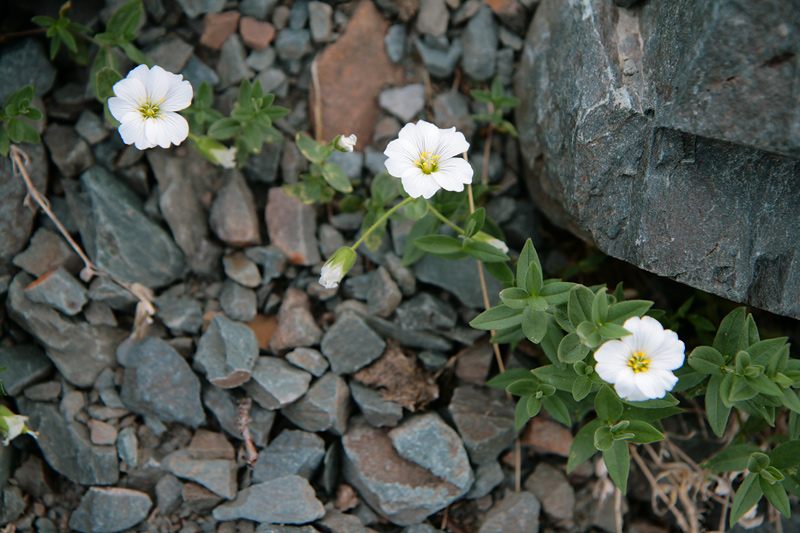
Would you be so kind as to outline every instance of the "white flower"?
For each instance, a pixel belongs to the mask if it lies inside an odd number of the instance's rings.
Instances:
[[[633,401],[661,398],[674,387],[679,379],[671,372],[683,366],[685,355],[685,345],[673,331],[664,329],[658,321],[650,316],[629,318],[622,326],[632,334],[619,339],[608,341],[598,348],[594,355],[597,364],[595,370],[602,379],[614,385],[616,391],[621,398]]]
[[[121,124],[118,130],[125,144],[133,144],[141,150],[157,146],[167,148],[172,144],[178,145],[188,137],[189,130],[188,121],[176,112],[190,106],[193,95],[192,85],[187,81],[183,81],[183,76],[171,73],[156,65],[150,69],[145,65],[141,65],[130,71],[126,78],[116,83],[113,87],[115,96],[108,99],[109,111]]]
[[[339,283],[347,272],[351,269],[355,261],[356,255],[354,250],[349,247],[341,247],[330,257],[322,267],[321,270],[319,283],[327,289],[337,288]]]
[[[336,149],[345,152],[353,152],[355,146],[357,141],[357,138],[355,134],[350,134],[352,135],[346,136],[341,135],[336,138],[335,145]]]
[[[402,185],[409,196],[416,198],[421,196],[428,199],[441,188],[450,191],[463,191],[464,185],[472,182],[473,170],[464,158],[457,157],[468,150],[470,146],[463,134],[453,128],[441,129],[421,119],[417,124],[406,124],[399,133],[399,138],[391,141],[384,152],[387,158],[385,165],[390,175],[401,179]]]
[[[223,149],[211,149],[210,153],[220,166],[227,169],[232,169],[236,168],[236,159],[237,147],[230,147]]]

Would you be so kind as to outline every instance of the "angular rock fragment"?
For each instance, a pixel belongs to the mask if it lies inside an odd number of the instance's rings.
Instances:
[[[245,256],[242,252],[238,252],[233,254],[228,255],[223,258],[223,267],[226,275],[231,279],[241,284],[246,287],[254,288],[261,284],[262,279],[260,273],[256,264]]]
[[[212,229],[219,239],[227,244],[238,247],[260,244],[261,240],[253,195],[240,171],[231,171],[226,175],[227,181],[218,192],[211,207],[209,222]]]
[[[280,478],[289,475],[295,475],[309,479],[320,465],[325,455],[325,444],[322,438],[313,433],[296,430],[284,430],[261,452],[253,470],[253,482],[258,483]]]
[[[279,187],[274,187],[270,189],[265,217],[271,243],[277,245],[289,259],[290,264],[311,265],[319,263],[321,259],[316,238],[316,216],[311,206],[303,204],[300,200],[290,197]]]
[[[514,404],[506,398],[502,391],[470,386],[456,387],[448,409],[473,463],[480,465],[494,461],[501,452],[513,442],[516,434],[514,430]]]
[[[340,435],[346,431],[351,406],[349,389],[343,378],[330,372],[314,383],[305,395],[299,401],[287,406],[282,410],[282,414],[299,427],[311,432],[328,431]]]
[[[352,398],[358,406],[362,414],[369,424],[375,427],[395,427],[403,415],[403,410],[401,406],[391,400],[386,400],[380,392],[360,384],[354,380],[349,383]]]
[[[0,161],[0,263],[9,261],[28,244],[28,240],[31,234],[35,213],[23,203],[28,191],[23,180],[13,172],[12,161],[4,156]],[[47,171],[48,159],[45,153],[43,144],[25,144],[25,150],[29,157],[29,165],[27,169],[36,188],[41,191],[45,191],[47,187]],[[0,83],[6,80],[0,75]]]
[[[258,345],[255,335],[251,329],[244,324],[230,320],[223,315],[217,314],[213,318],[205,332],[200,339],[193,362],[194,367],[202,370],[213,385],[224,388],[235,388],[248,381],[258,358]]]
[[[353,373],[377,359],[384,351],[386,344],[376,333],[371,330],[361,318],[352,313],[344,313],[323,336],[321,344],[321,352],[329,361],[333,372],[340,375]],[[358,342],[352,341],[358,338]]]
[[[201,304],[197,299],[186,296],[175,297],[163,296],[158,298],[155,302],[157,309],[157,315],[162,321],[173,333],[177,332],[182,333],[190,333],[194,334],[198,333],[203,325],[203,312]]]
[[[33,344],[20,344],[11,346],[0,346],[0,367],[6,367],[0,376],[5,392],[10,396],[17,396],[27,387],[45,378],[52,372],[53,364],[39,347]]]
[[[270,347],[274,352],[278,353],[291,348],[312,346],[318,344],[322,336],[322,332],[317,324],[310,310],[310,301],[307,294],[294,288],[289,288],[286,292],[278,314],[278,327],[270,341]]]
[[[286,354],[286,360],[294,365],[307,371],[316,377],[320,377],[329,369],[329,363],[319,351],[309,348],[300,347]]]
[[[541,510],[541,506],[538,500],[532,493],[523,491],[518,493],[510,492],[502,499],[496,503],[486,516],[477,533],[535,533],[539,531],[539,517]]]
[[[13,257],[13,264],[24,270],[28,273],[37,278],[59,267],[65,267],[70,273],[77,274],[83,266],[82,261],[62,236],[44,227],[38,229],[31,239],[29,246],[22,252]]]
[[[115,487],[107,488],[91,487],[83,497],[79,506],[70,516],[69,525],[72,529],[85,533],[114,533],[127,530],[147,518],[152,502],[147,494],[136,490]]]
[[[232,392],[212,385],[204,388],[203,395],[203,403],[216,417],[222,428],[230,435],[238,439],[243,440],[237,421],[239,414],[239,402]],[[251,402],[248,426],[253,441],[256,446],[262,447],[266,446],[275,416],[275,411],[265,409],[256,403]]]
[[[36,279],[24,289],[26,297],[33,302],[50,306],[69,316],[73,316],[79,313],[88,300],[86,288],[67,271],[62,266]]]
[[[222,290],[219,297],[220,305],[223,311],[227,317],[233,320],[241,322],[249,322],[254,319],[257,313],[257,297],[255,291],[245,287],[229,279],[224,282]]]
[[[239,492],[235,500],[216,507],[213,511],[214,520],[222,521],[244,519],[251,520],[259,523],[302,524],[308,523],[323,517],[325,513],[323,506],[316,497],[313,489],[307,480],[298,476],[290,475],[278,479],[253,485]]]
[[[568,520],[573,518],[575,509],[575,492],[566,477],[561,471],[547,463],[542,462],[538,464],[535,470],[525,482],[524,487],[538,498],[546,514],[557,520]]]
[[[265,356],[258,358],[251,374],[251,380],[244,384],[245,390],[264,408],[273,410],[281,408],[295,401],[306,393],[309,388],[309,384],[311,380],[311,375],[303,370],[297,368],[278,357]]]
[[[188,448],[178,450],[166,456],[162,461],[163,467],[179,478],[191,480],[205,487],[220,496],[229,500],[233,499],[237,493],[236,473],[238,468],[234,459],[234,451],[223,435],[202,430],[194,437]]]

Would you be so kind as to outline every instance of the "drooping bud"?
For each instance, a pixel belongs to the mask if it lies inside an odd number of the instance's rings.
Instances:
[[[356,253],[351,247],[342,247],[335,252],[322,267],[320,277],[319,283],[326,288],[329,289],[337,287],[344,276],[352,267],[356,258]]]

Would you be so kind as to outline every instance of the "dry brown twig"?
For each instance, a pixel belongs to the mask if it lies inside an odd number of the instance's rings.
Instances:
[[[30,159],[30,155],[12,143],[9,154],[14,174],[22,177],[27,189],[27,193],[23,203],[33,211],[39,206],[51,220],[68,243],[85,264],[80,276],[83,281],[88,282],[95,276],[103,276],[113,281],[127,290],[139,300],[136,307],[132,338],[139,339],[144,337],[148,325],[152,323],[152,318],[155,314],[154,297],[152,290],[141,284],[124,282],[95,265],[87,255],[72,237],[50,207],[50,203],[46,196],[39,191],[34,184],[27,170]]]
[[[240,400],[238,404],[237,417],[237,424],[241,435],[244,441],[245,453],[246,462],[249,468],[253,467],[258,458],[258,452],[254,444],[248,425],[252,420],[249,415],[250,409],[252,405],[252,399],[247,397]]]

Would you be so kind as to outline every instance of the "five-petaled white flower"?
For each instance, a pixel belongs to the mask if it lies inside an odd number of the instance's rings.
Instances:
[[[147,65],[140,65],[113,86],[115,96],[108,99],[109,111],[121,124],[118,130],[125,144],[133,144],[141,150],[157,146],[167,148],[172,144],[178,145],[188,137],[189,129],[187,120],[175,112],[186,108],[191,104],[193,93],[191,83],[183,80],[183,76],[171,73],[158,66],[148,69]]]
[[[401,180],[403,188],[409,196],[416,198],[421,196],[428,199],[441,188],[450,191],[463,191],[464,185],[472,182],[473,170],[467,161],[457,156],[467,151],[470,146],[463,134],[453,128],[441,129],[420,119],[417,124],[406,124],[399,133],[399,138],[390,142],[384,152],[388,159],[384,162],[389,174]]]
[[[679,379],[671,372],[683,366],[685,355],[685,346],[674,331],[664,329],[662,325],[651,316],[629,318],[622,326],[632,334],[619,339],[608,341],[598,348],[593,357],[597,362],[595,369],[599,376],[608,383],[614,384],[616,391],[621,398],[633,401],[661,398],[674,387]]]
[[[341,135],[337,136],[334,144],[336,149],[343,152],[353,152],[355,146],[357,142],[357,136],[354,134],[347,136]]]

